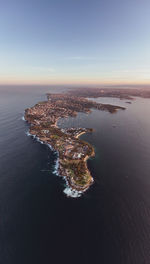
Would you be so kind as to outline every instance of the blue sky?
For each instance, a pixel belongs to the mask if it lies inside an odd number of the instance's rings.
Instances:
[[[0,84],[66,84],[102,84],[106,83],[113,84],[120,84],[129,83],[133,84],[150,83],[150,1],[146,0],[98,0],[31,0],[0,0]]]

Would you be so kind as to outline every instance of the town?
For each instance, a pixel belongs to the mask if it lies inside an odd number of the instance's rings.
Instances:
[[[43,142],[51,146],[58,154],[59,162],[59,166],[58,170],[60,176],[64,176],[67,182],[71,188],[80,191],[84,191],[92,184],[93,180],[90,172],[87,166],[87,158],[95,156],[94,148],[89,143],[82,140],[78,137],[85,133],[92,133],[94,129],[90,128],[61,128],[57,126],[57,123],[60,118],[66,118],[70,116],[76,117],[78,112],[90,113],[93,108],[98,110],[107,111],[111,113],[115,113],[118,109],[124,110],[125,108],[117,106],[96,103],[92,101],[85,98],[68,94],[47,94],[47,101],[37,103],[36,105],[32,107],[25,110],[25,120],[31,124],[30,129],[30,134],[35,136],[39,138]]]

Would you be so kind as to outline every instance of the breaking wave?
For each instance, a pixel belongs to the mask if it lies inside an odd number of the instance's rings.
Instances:
[[[67,180],[65,176],[63,178],[65,181],[66,182],[66,186],[64,190],[63,191],[67,197],[76,198],[82,197],[81,196],[88,188],[82,191],[78,191],[70,187]]]
[[[81,197],[81,196],[83,192],[75,190],[68,186],[64,189],[63,193],[64,192],[67,196],[68,197],[76,198]]]
[[[53,173],[58,176],[60,176],[59,173],[59,169],[58,171],[59,167],[59,156],[57,151],[57,159],[55,160],[54,171]]]
[[[45,144],[46,145],[53,151],[57,154],[57,157],[55,161],[54,169],[53,173],[58,176],[60,176],[59,173],[59,155],[58,151],[55,150],[50,144],[46,143],[45,143],[39,139],[40,138],[33,134],[31,134],[28,130],[26,133],[27,136],[31,136],[32,137],[42,144]],[[64,190],[63,191],[67,197],[76,198],[81,197],[81,196],[85,190],[83,191],[78,191],[74,189],[71,188],[68,184],[66,177],[64,175],[63,179],[65,180],[66,184],[66,186]]]

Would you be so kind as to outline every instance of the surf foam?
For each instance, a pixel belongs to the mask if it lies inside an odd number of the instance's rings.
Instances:
[[[26,133],[27,136],[31,136],[32,137],[42,144],[45,144],[46,145],[53,151],[57,154],[57,159],[55,161],[54,169],[53,173],[58,176],[60,176],[59,173],[59,155],[58,151],[55,150],[50,144],[46,143],[45,143],[39,139],[40,138],[33,134],[31,134],[28,130]],[[67,180],[65,176],[63,176],[64,181],[65,179],[66,185],[66,186],[64,190],[63,191],[67,197],[76,198],[81,197],[81,195],[82,195],[84,191],[78,191],[74,189],[71,188],[68,184]]]
[[[68,197],[76,198],[81,197],[82,193],[83,192],[75,190],[68,186],[64,189],[63,193],[64,192],[67,196]]]

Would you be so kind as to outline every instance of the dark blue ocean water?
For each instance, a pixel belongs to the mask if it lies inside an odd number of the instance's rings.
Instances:
[[[60,120],[61,126],[82,126],[95,128],[95,133],[82,135],[82,139],[86,140],[94,145],[96,152],[96,157],[87,162],[96,183],[79,199],[67,198],[63,192],[64,188],[64,181],[53,173],[56,158],[56,154],[52,153],[48,147],[37,142],[26,134],[29,125],[21,119],[25,108],[29,107],[46,98],[44,94],[49,91],[54,92],[65,89],[58,87],[0,87],[0,264],[27,264],[68,263],[136,264],[150,264],[150,117],[150,99],[137,98],[131,105],[117,99],[110,98],[95,99],[101,102],[108,102],[127,106],[127,111],[120,111],[116,114],[111,114],[94,110],[90,115],[79,114],[77,118],[70,118],[66,120]]]

